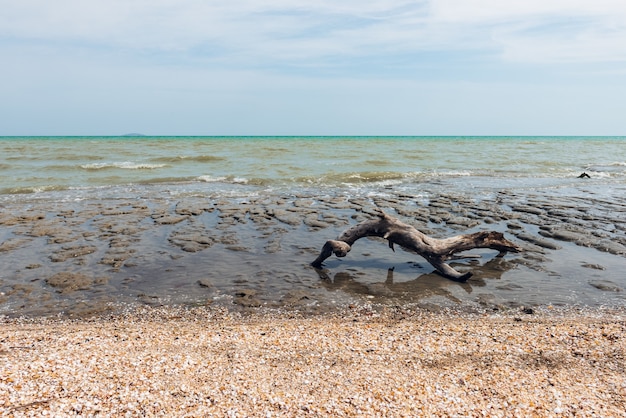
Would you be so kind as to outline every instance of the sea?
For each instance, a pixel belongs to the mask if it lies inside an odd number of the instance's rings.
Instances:
[[[564,198],[585,200],[592,192],[594,199],[611,203],[611,213],[602,218],[618,225],[611,235],[622,235],[626,208],[626,137],[552,136],[406,136],[335,136],[325,137],[293,136],[126,136],[0,137],[0,211],[21,206],[25,208],[45,202],[68,203],[153,196],[174,199],[190,196],[224,197],[231,199],[290,195],[327,196],[368,199],[392,193],[396,196],[412,196],[418,206],[442,195],[457,195],[476,200],[491,199],[503,191],[512,195],[549,201]],[[575,274],[605,278],[613,295],[594,287],[584,292],[600,292],[598,297],[570,298],[571,303],[596,304],[623,303],[626,280],[624,256],[585,248],[585,262],[601,267]],[[537,287],[533,286],[536,303],[551,303],[551,297],[537,297]],[[577,282],[586,287],[590,279],[579,277]],[[3,278],[5,288],[12,279],[5,273]],[[0,240],[8,240],[14,236],[5,232]],[[407,279],[416,280],[420,275],[408,273]],[[561,242],[561,246],[567,248],[573,243]],[[548,273],[541,280],[551,280]],[[547,286],[554,295],[554,286]]]
[[[558,188],[578,185],[577,177],[585,171],[597,187],[611,186],[622,190],[626,181],[626,137],[203,137],[147,136],[73,137],[0,137],[0,198],[12,200],[25,195],[73,199],[92,194],[103,195],[112,192],[118,195],[137,187],[156,188],[165,186],[172,191],[208,190],[229,193],[255,193],[264,191],[333,188],[339,193],[369,193],[388,186],[429,192],[431,181],[454,188],[479,192],[492,188]]]

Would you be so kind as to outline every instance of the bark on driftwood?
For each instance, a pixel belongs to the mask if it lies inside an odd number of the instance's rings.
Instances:
[[[453,258],[464,258],[455,256],[456,253],[475,248],[488,248],[498,250],[500,258],[507,252],[521,252],[521,248],[512,242],[505,239],[502,233],[485,231],[461,235],[443,239],[432,238],[422,233],[412,226],[382,212],[378,218],[362,222],[346,230],[335,240],[330,240],[325,243],[319,256],[310,264],[316,268],[322,268],[322,262],[333,254],[338,257],[345,257],[355,242],[360,238],[374,236],[388,240],[390,248],[395,251],[394,244],[398,245],[408,251],[418,254],[423,257],[441,274],[445,277],[457,281],[465,282],[472,276],[471,272],[460,273],[445,262]]]

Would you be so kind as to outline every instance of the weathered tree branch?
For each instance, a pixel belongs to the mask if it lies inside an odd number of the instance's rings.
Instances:
[[[443,239],[432,238],[422,233],[412,226],[404,223],[397,219],[381,212],[378,219],[374,219],[362,222],[346,230],[335,240],[330,240],[325,243],[320,254],[311,264],[314,268],[322,268],[322,263],[333,254],[338,257],[345,257],[351,249],[352,245],[359,239],[365,237],[380,237],[388,240],[390,248],[395,251],[394,244],[398,245],[406,250],[417,254],[423,257],[443,276],[456,281],[464,282],[472,276],[471,272],[460,273],[445,262],[454,257],[456,253],[475,248],[488,248],[500,251],[498,256],[502,256],[507,252],[521,252],[521,248],[512,242],[505,239],[502,233],[485,231],[461,235]]]

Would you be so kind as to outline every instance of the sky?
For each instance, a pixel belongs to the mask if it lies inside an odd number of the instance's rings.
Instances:
[[[120,135],[133,132],[151,135],[626,135],[626,2],[622,0],[245,0],[0,0],[0,135]]]

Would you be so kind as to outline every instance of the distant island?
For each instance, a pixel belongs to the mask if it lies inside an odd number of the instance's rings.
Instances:
[[[142,137],[146,136],[146,135],[139,133],[128,133],[121,136],[126,137]]]

